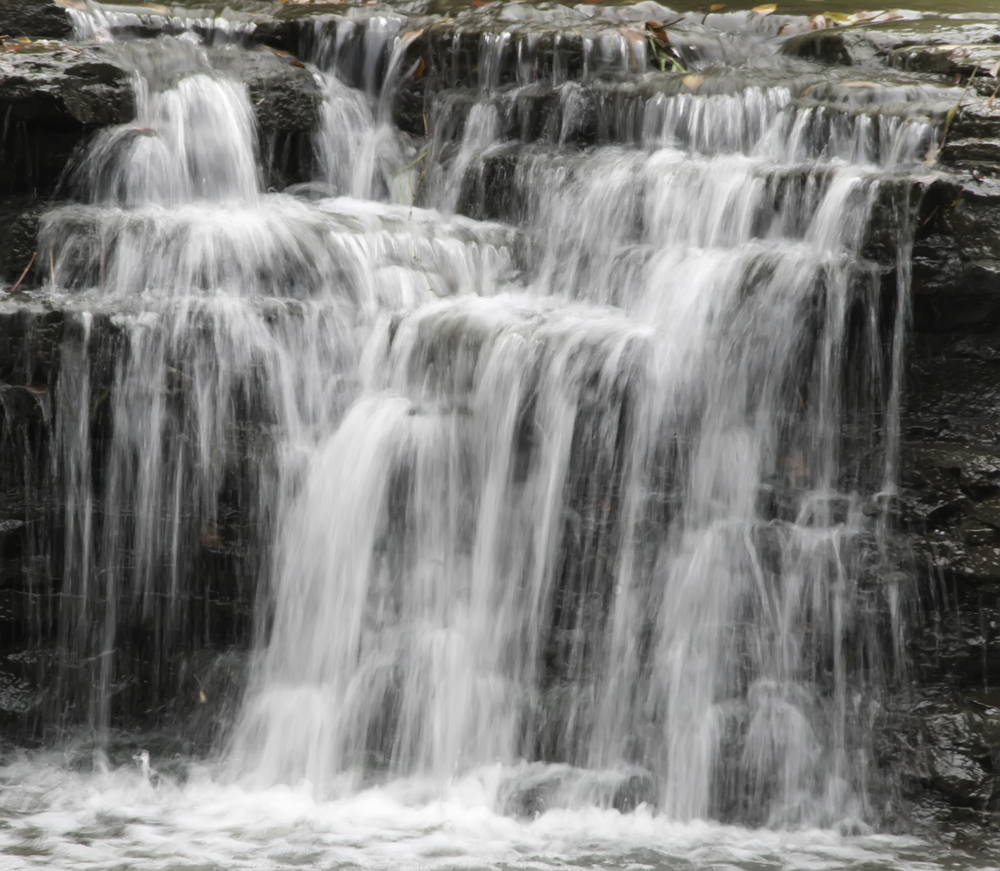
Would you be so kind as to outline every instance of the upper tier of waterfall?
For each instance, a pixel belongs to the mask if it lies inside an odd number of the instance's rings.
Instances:
[[[651,828],[649,851],[709,823],[867,832],[899,817],[898,781],[878,757],[888,694],[909,681],[908,624],[916,599],[891,514],[897,490],[904,349],[909,326],[915,178],[926,178],[965,86],[903,70],[823,66],[786,48],[816,17],[635,6],[498,4],[483,10],[403,4],[300,9],[267,32],[259,3],[233,10],[68,3],[76,38],[128,72],[135,118],[93,131],[59,179],[57,200],[37,212],[33,267],[0,303],[0,316],[23,325],[26,371],[1,402],[34,402],[30,424],[4,431],[24,461],[4,461],[1,478],[33,517],[23,556],[34,583],[23,632],[44,691],[22,722],[22,737],[67,741],[85,727],[95,775],[113,781],[118,730],[140,730],[154,755],[136,755],[141,806],[169,783],[168,754],[209,753],[214,773],[191,781],[223,807],[237,794],[250,820],[276,795],[349,814],[377,795],[381,814],[455,820],[454,807],[595,826],[616,844],[622,825]],[[317,123],[305,141],[268,132],[260,118],[274,91],[238,72],[253,51],[300,76]],[[876,838],[850,861],[877,856]]]

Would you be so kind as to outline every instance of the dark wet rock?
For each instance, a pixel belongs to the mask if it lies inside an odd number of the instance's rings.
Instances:
[[[783,54],[833,65],[850,65],[874,58],[877,52],[867,40],[853,32],[845,33],[839,29],[832,28],[798,35],[791,38],[782,47]]]
[[[0,54],[0,107],[14,119],[55,126],[104,125],[127,122],[135,116],[135,102],[128,72],[116,62],[108,49],[102,46],[54,46],[45,43]]]
[[[954,116],[948,127],[947,139],[940,152],[939,161],[943,165],[964,170],[974,177],[1000,175],[1000,100],[991,100],[990,95],[996,85],[992,79],[986,79],[990,92],[984,96],[974,92],[965,96],[957,106]]]
[[[131,121],[135,115],[135,99],[129,75],[104,46],[75,47],[45,45],[0,53],[0,111],[4,118],[0,155],[0,195],[21,194],[48,196],[57,187],[74,153],[98,127]]]
[[[991,44],[935,44],[931,45],[908,45],[893,49],[889,54],[888,61],[895,68],[913,72],[932,73],[949,77],[969,76],[975,72],[984,73],[992,68],[997,59],[997,47]]]
[[[918,333],[946,335],[957,331],[982,335],[992,332],[1000,322],[1000,244],[996,230],[1000,215],[1000,181],[966,172],[957,172],[917,184],[924,196],[916,220],[916,238],[913,251],[913,301],[914,327]]]
[[[914,549],[919,561],[931,570],[973,586],[1000,583],[1000,454],[986,447],[969,447],[962,445],[933,445],[909,443],[904,448],[901,478],[900,518],[915,534]]]
[[[78,315],[23,299],[0,301],[0,729],[22,741],[40,738],[40,726],[70,726],[85,719],[94,675],[87,647],[65,649],[60,658],[39,658],[28,676],[38,686],[53,688],[35,704],[30,689],[14,680],[16,710],[3,708],[6,652],[43,651],[65,640],[66,610],[77,607],[60,595],[68,573],[63,538],[64,510],[48,459],[61,413],[58,380],[66,353],[82,340]],[[189,752],[208,750],[244,682],[239,675],[238,651],[248,647],[255,594],[244,545],[246,523],[236,482],[222,494],[216,519],[211,525],[186,517],[185,532],[193,544],[183,555],[198,586],[182,592],[176,603],[185,612],[182,625],[157,625],[139,610],[122,606],[116,627],[116,681],[110,700],[112,723],[135,728],[174,723]],[[112,395],[116,361],[128,356],[127,337],[109,315],[94,312],[88,333],[89,437],[93,452],[91,472],[99,482],[114,425]],[[164,380],[182,403],[184,382],[167,371]],[[233,651],[232,668],[213,661],[222,651]],[[244,446],[237,463],[246,461],[253,444]],[[93,601],[92,607],[103,611],[104,601]]]
[[[171,753],[204,753],[213,749],[233,725],[248,677],[250,657],[246,647],[221,648],[206,648],[180,657],[173,665],[173,695],[166,698],[163,715],[158,725],[162,730],[164,726],[171,727],[167,733],[173,745],[160,751],[165,755],[168,748]]]
[[[8,738],[22,737],[36,730],[42,718],[47,695],[46,689],[39,683],[40,661],[44,653],[11,648],[8,641],[0,652],[0,731]],[[13,597],[12,591],[0,591],[0,602]],[[0,603],[0,627],[4,624],[5,607]]]
[[[220,50],[212,53],[211,60],[215,68],[246,83],[259,127],[262,131],[313,132],[319,125],[322,94],[314,75],[301,62],[290,56],[279,54],[266,48],[253,50]]]
[[[997,58],[993,37],[996,27],[987,19],[980,21],[973,18],[962,20],[941,19],[930,16],[921,19],[827,27],[793,36],[781,47],[784,54],[831,65],[884,67],[951,78],[970,75],[975,69],[984,73],[992,67]]]
[[[13,37],[49,37],[62,38],[71,35],[73,30],[65,5],[49,0],[0,0],[0,33]]]
[[[24,198],[3,202],[0,206],[0,281],[14,285],[23,275],[28,278],[26,272],[36,259],[36,244],[40,218],[45,208],[38,204]]]
[[[948,480],[952,480],[960,490],[971,498],[975,498],[1000,492],[1000,453],[972,448],[953,446],[925,447],[911,449],[909,455],[915,466],[924,472],[928,470],[939,471],[945,474]]]
[[[211,59],[215,68],[246,83],[258,126],[261,158],[265,173],[265,184],[268,189],[281,189],[293,184],[309,181],[313,177],[314,155],[312,136],[319,126],[322,94],[314,73],[292,56],[267,48],[246,50],[219,50],[212,53]]]
[[[892,741],[879,747],[878,751],[891,759],[893,764],[904,769],[908,778],[943,795],[956,804],[986,809],[1000,791],[1000,695],[980,691],[963,694],[943,692],[922,697],[898,699],[890,715]]]
[[[498,810],[507,815],[530,818],[555,808],[572,808],[594,805],[615,809],[623,813],[631,812],[641,805],[655,807],[657,800],[656,784],[650,772],[640,769],[597,771],[562,765],[530,764],[509,774],[498,790]]]

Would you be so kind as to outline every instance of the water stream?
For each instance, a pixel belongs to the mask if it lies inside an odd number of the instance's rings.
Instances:
[[[129,35],[135,11],[78,11],[79,38],[111,42],[135,73],[137,121],[97,135],[69,181],[75,201],[46,212],[39,232],[45,284],[26,304],[65,311],[50,476],[61,496],[57,646],[47,667],[57,689],[45,721],[60,750],[11,756],[0,770],[0,840],[7,867],[142,868],[346,867],[928,868],[976,861],[910,837],[879,835],[898,818],[892,775],[872,762],[886,689],[905,677],[906,576],[894,570],[884,509],[894,490],[906,271],[887,304],[883,265],[907,261],[906,179],[921,172],[956,93],[894,75],[863,84],[779,55],[773,34],[692,18],[682,50],[685,78],[649,70],[650,43],[634,28],[606,16],[564,51],[543,36],[569,13],[555,6],[539,26],[512,24],[475,37],[476,68],[467,70],[468,37],[454,36],[454,64],[423,108],[419,132],[400,130],[400,105],[417,73],[408,50],[428,24],[388,9],[351,9],[307,36],[308,60],[324,95],[311,182],[268,193],[250,96],[214,53],[242,50],[253,29],[219,19],[148,39]],[[159,738],[117,738],[126,714],[165,709],[173,692],[215,694],[211,644],[220,619],[256,644],[246,663],[218,673],[232,704],[214,712],[208,761]],[[97,396],[86,373],[103,368],[112,388]],[[87,420],[101,411],[100,459]],[[254,603],[231,615],[222,600]]]

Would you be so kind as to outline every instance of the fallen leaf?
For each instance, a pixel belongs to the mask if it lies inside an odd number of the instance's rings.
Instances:
[[[696,74],[687,74],[682,79],[682,83],[693,93],[697,92],[698,88],[705,82],[705,76]]]
[[[1000,59],[990,68],[989,74],[991,77],[996,78],[1000,72]]]
[[[762,16],[768,15],[776,11],[778,5],[774,4],[766,4],[755,7],[750,10]]]
[[[714,13],[720,11],[725,8],[726,8],[726,4],[722,3],[718,3],[716,4],[712,4],[709,8],[709,13]]]
[[[414,72],[413,77],[414,81],[419,80],[422,76],[426,69],[426,65],[424,59],[421,57]]]
[[[207,703],[207,698],[204,689],[200,687],[198,695],[198,703],[203,704]]]
[[[663,25],[652,21],[647,21],[645,24],[645,29],[664,45],[669,45],[670,40],[666,29]]]

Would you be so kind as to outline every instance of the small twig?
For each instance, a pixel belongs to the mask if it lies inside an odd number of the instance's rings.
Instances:
[[[34,252],[28,264],[13,287],[10,292],[12,294],[16,292],[23,282],[29,271],[33,265],[37,256],[37,252]]]
[[[50,262],[50,278],[53,291],[56,286],[55,278],[54,265],[54,250],[53,246],[50,246],[49,260]]]

